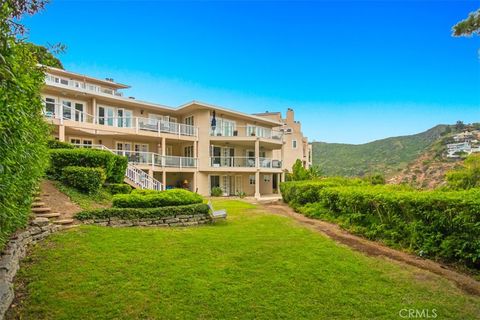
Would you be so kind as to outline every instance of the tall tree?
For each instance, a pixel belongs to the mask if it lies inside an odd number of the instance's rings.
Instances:
[[[471,12],[467,18],[459,22],[454,26],[453,27],[453,35],[458,37],[459,36],[471,36],[475,34],[479,35],[480,33],[480,9],[476,10],[478,11],[472,12]]]

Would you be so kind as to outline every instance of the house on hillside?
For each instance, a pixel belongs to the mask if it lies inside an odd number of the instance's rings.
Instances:
[[[130,87],[110,79],[99,79],[47,66],[46,82],[42,91],[45,118],[54,126],[53,134],[56,139],[72,143],[79,147],[104,149],[128,157],[129,163],[125,181],[135,187],[161,190],[180,187],[208,196],[213,188],[220,187],[226,196],[242,193],[259,198],[263,196],[279,193],[279,183],[284,180],[286,171],[290,170],[296,158],[301,159],[306,167],[310,166],[311,156],[307,138],[303,136],[299,122],[295,120],[293,110],[289,108],[285,119],[278,113],[249,114],[202,102],[193,101],[174,108],[125,96],[122,91]]]

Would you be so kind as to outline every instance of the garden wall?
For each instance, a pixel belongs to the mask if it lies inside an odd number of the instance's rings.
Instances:
[[[113,217],[102,219],[88,219],[83,221],[84,224],[92,224],[104,226],[119,227],[141,226],[160,227],[194,226],[209,223],[211,220],[209,214],[195,214],[191,215],[176,215],[164,217],[138,218],[140,219],[124,219]]]
[[[6,312],[10,306],[14,298],[14,278],[19,268],[20,261],[25,256],[28,245],[33,244],[45,238],[52,233],[61,229],[62,227],[54,224],[50,224],[47,218],[37,218],[30,222],[29,226],[24,231],[19,231],[12,236],[5,246],[4,250],[0,256],[0,320],[3,319]]]

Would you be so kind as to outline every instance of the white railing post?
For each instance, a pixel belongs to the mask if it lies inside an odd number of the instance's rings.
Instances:
[[[138,133],[139,131],[139,118],[137,117],[135,117],[135,132]]]

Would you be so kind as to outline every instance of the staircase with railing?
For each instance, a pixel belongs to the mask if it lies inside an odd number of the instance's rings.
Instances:
[[[162,183],[156,179],[133,164],[129,162],[125,174],[125,182],[135,188],[155,190],[160,191],[164,189]],[[87,148],[91,148],[109,151],[110,152],[115,154],[117,153],[103,145],[96,144],[90,145],[79,144],[75,144],[74,147]]]

